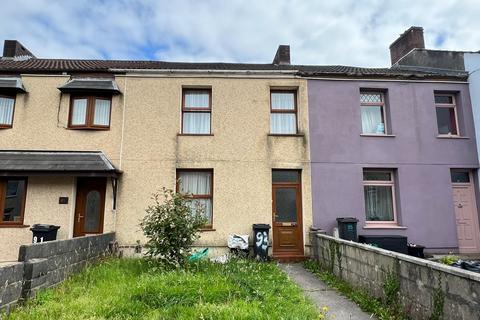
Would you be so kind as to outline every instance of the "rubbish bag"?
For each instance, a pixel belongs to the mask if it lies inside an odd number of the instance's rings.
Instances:
[[[249,235],[242,235],[232,234],[234,235],[229,235],[228,240],[228,247],[232,249],[239,249],[243,250],[248,249],[249,243]]]
[[[452,266],[475,272],[480,273],[480,261],[468,261],[458,260],[458,261],[451,265]]]
[[[209,250],[210,249],[206,248],[202,250],[194,253],[188,258],[189,262],[194,262],[199,260],[207,256]]]

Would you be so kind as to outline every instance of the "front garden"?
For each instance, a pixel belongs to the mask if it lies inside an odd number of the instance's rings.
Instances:
[[[8,319],[191,319],[318,319],[319,315],[314,305],[305,298],[301,290],[273,263],[262,263],[249,260],[234,259],[224,264],[203,261],[187,264],[183,269],[175,268],[165,268],[162,264],[142,259],[109,259],[98,265],[87,268],[58,287],[41,292],[24,306],[13,311]]]

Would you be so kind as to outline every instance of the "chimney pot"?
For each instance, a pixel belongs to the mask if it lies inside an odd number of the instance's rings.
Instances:
[[[288,45],[279,45],[275,56],[272,63],[276,65],[290,65],[290,46]]]
[[[413,49],[417,48],[424,49],[425,47],[423,31],[422,27],[413,26],[408,29],[402,34],[390,45],[390,49],[391,63],[393,65],[396,63],[404,56]]]

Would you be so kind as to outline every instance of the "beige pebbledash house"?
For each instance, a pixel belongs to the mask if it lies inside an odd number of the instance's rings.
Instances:
[[[290,64],[289,46],[280,46],[272,64],[176,63],[153,61],[119,61],[39,59],[16,41],[5,41],[3,56],[0,60],[0,195],[0,261],[17,259],[19,245],[32,242],[31,226],[38,223],[59,225],[58,239],[115,231],[120,245],[128,250],[145,240],[138,225],[154,192],[166,187],[193,194],[195,200],[205,205],[208,221],[196,246],[225,250],[229,234],[252,234],[252,223],[266,223],[271,225],[272,255],[279,258],[300,258],[306,254],[307,232],[312,223],[309,144],[308,135],[307,81],[296,76],[296,67]]]

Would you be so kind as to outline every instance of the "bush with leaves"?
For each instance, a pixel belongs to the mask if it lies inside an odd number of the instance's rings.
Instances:
[[[155,203],[146,209],[146,215],[143,219],[140,225],[144,234],[148,238],[146,245],[148,255],[168,265],[177,267],[184,265],[191,251],[191,247],[195,240],[199,239],[199,231],[204,226],[207,221],[203,214],[204,209],[200,207],[195,208],[192,211],[191,199],[170,189],[163,188],[162,193],[155,193],[152,198]]]

